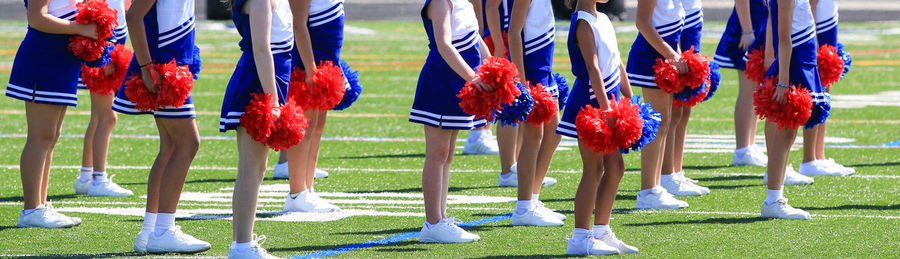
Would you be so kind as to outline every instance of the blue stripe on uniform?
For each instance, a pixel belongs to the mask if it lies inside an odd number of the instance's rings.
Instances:
[[[6,94],[7,96],[25,101],[52,104],[58,105],[77,106],[77,95],[75,94],[62,93],[46,91],[40,91],[19,86],[12,84],[8,84]]]
[[[555,35],[555,27],[553,27],[540,36],[525,42],[524,43],[524,47],[525,55],[530,54],[544,47],[553,42]]]
[[[308,18],[308,26],[313,27],[321,25],[326,23],[343,15],[344,13],[343,4],[340,2],[325,10],[318,12],[314,14],[310,14]]]
[[[660,35],[663,38],[677,32],[681,30],[683,26],[683,20],[679,20],[674,22],[667,24],[655,27]]]

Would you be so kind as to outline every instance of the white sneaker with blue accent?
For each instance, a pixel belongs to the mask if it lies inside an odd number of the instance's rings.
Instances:
[[[273,170],[273,178],[276,179],[289,179],[289,175],[288,162],[283,162],[285,163],[276,163]]]
[[[579,239],[573,238],[568,239],[566,251],[566,255],[578,255],[582,256],[587,255],[612,255],[620,253],[618,249],[610,246],[603,242],[592,237],[589,235],[584,238]]]
[[[612,231],[608,231],[602,236],[594,236],[594,238],[608,245],[608,246],[616,248],[620,254],[629,254],[636,253],[639,251],[636,247],[629,245],[618,239]]]
[[[181,231],[179,226],[174,226],[161,235],[150,234],[147,245],[147,251],[150,253],[195,253],[209,250],[211,247],[210,243],[196,238]]]
[[[483,136],[473,141],[472,139],[468,139],[464,145],[462,153],[466,155],[495,155],[499,154],[499,148],[496,141],[496,137],[484,135]]]
[[[114,174],[107,179],[98,179],[91,181],[88,191],[88,196],[94,196],[117,197],[129,197],[133,195],[132,191],[121,187],[117,184],[112,181],[115,176]]]

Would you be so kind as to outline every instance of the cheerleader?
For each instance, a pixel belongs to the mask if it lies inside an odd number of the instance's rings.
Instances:
[[[95,196],[128,197],[133,195],[132,191],[121,187],[112,181],[112,178],[107,178],[106,169],[106,163],[110,137],[112,130],[118,118],[111,108],[115,96],[91,93],[91,115],[89,124],[84,137],[82,165],[79,176],[75,183],[75,190],[76,194]],[[115,44],[125,44],[128,32],[125,19],[125,0],[106,0],[106,3],[117,11],[118,26],[113,31]],[[111,63],[104,68],[107,76],[113,73],[115,65]]]
[[[28,131],[25,145],[20,158],[20,171],[23,189],[24,208],[20,213],[16,227],[65,228],[79,225],[82,220],[76,217],[68,217],[57,212],[47,200],[47,191],[54,147],[59,137],[63,120],[67,106],[77,106],[77,84],[82,61],[71,53],[68,49],[70,35],[78,35],[95,39],[98,37],[97,28],[94,24],[81,24],[74,21],[77,12],[75,0],[25,0],[25,4],[28,24],[25,37],[17,50],[6,91],[6,96],[24,101]]]
[[[252,97],[251,94],[271,94],[270,102],[274,106],[284,105],[291,71],[291,50],[294,44],[292,25],[291,7],[288,0],[238,0],[230,2],[233,22],[242,38],[239,44],[242,54],[227,87],[222,106],[220,121],[220,132],[236,130],[239,156],[238,172],[233,195],[233,241],[228,253],[228,258],[265,258],[272,257],[260,245],[266,236],[257,236],[253,233],[259,189],[265,174],[268,148],[250,136],[247,129],[240,125],[240,119]]]
[[[455,96],[467,82],[472,82],[479,91],[494,91],[494,86],[483,83],[474,70],[481,62],[481,53],[490,53],[478,35],[477,19],[471,3],[465,0],[427,0],[421,12],[425,30],[429,40],[429,53],[419,77],[415,96],[409,119],[410,122],[423,124],[426,142],[425,160],[422,177],[422,185],[426,218],[419,236],[419,242],[456,243],[478,241],[480,237],[457,226],[458,219],[447,216],[446,207],[450,167],[459,130],[470,130],[485,125],[485,120],[475,120],[474,116],[465,113],[459,105],[460,99]]]
[[[184,105],[177,107],[165,107],[147,111],[141,111],[127,98],[124,85],[119,90],[111,107],[115,111],[128,115],[153,114],[160,138],[160,150],[150,170],[147,188],[147,204],[142,230],[137,234],[134,246],[135,252],[165,253],[169,252],[184,253],[193,253],[207,250],[211,247],[209,243],[195,238],[181,231],[180,227],[175,225],[175,213],[190,165],[198,149],[200,141],[195,119],[196,114],[190,95],[186,99]],[[194,43],[194,0],[140,0],[134,1],[126,15],[126,19],[135,57],[132,61],[126,78],[140,76],[147,90],[155,94],[159,90],[157,82],[162,79],[154,64],[165,63],[174,60],[180,66],[188,66],[195,79],[201,65],[198,48]]]
[[[766,166],[767,159],[761,148],[755,145],[757,118],[754,113],[753,94],[756,84],[747,77],[745,63],[742,59],[751,48],[751,44],[764,28],[767,15],[765,0],[735,0],[735,7],[727,22],[726,27],[717,48],[713,61],[723,68],[732,68],[738,70],[739,90],[734,112],[734,117],[736,140],[736,146],[733,156],[732,165],[745,165]]]
[[[467,139],[463,147],[463,154],[470,155],[496,155],[500,153],[496,137],[493,136],[491,132],[491,124],[489,123],[483,127],[471,130]],[[485,10],[483,9],[485,5],[489,4],[487,0],[483,0],[479,1],[471,1],[477,16],[479,27],[479,32],[483,38],[489,36],[489,30],[485,26]],[[499,4],[499,0],[490,0],[495,1]],[[489,3],[493,5],[495,3]]]
[[[688,73],[690,69],[680,58],[677,45],[681,34],[685,13],[681,5],[681,0],[639,0],[636,22],[639,33],[630,51],[626,68],[628,80],[635,86],[642,87],[644,96],[653,109],[661,113],[661,120],[656,138],[642,149],[641,156],[641,190],[637,196],[636,209],[676,209],[688,207],[686,202],[676,199],[665,189],[659,185],[662,162],[668,134],[671,124],[673,95],[663,91],[656,85],[653,66],[658,58],[672,63],[680,74]]]
[[[824,152],[824,143],[826,128],[826,123],[823,123],[811,129],[804,130],[804,151],[803,162],[799,167],[799,173],[808,176],[817,176],[821,175],[834,176],[844,176],[853,174],[855,169],[846,167],[837,163],[832,159],[826,159]],[[816,21],[817,42],[820,48],[825,45],[834,46],[838,44],[837,37],[838,17],[838,8],[834,0],[810,0],[810,4],[813,10]],[[830,87],[826,87],[825,92],[826,98],[830,99]]]
[[[824,94],[824,90],[821,85],[816,65],[817,45],[815,37],[815,23],[808,0],[774,0],[769,2],[770,17],[766,37],[772,39],[766,49],[775,54],[776,61],[768,70],[766,78],[778,78],[773,97],[774,101],[781,105],[788,105],[788,91],[793,86],[808,89],[812,97],[813,103],[811,116],[803,127],[809,129],[823,122],[827,117],[827,112],[830,106]],[[810,219],[810,214],[800,209],[796,209],[789,205],[783,195],[783,188],[785,180],[785,169],[788,165],[789,153],[797,134],[797,129],[787,127],[781,128],[771,119],[766,122],[766,138],[768,155],[767,186],[766,198],[762,205],[761,216],[765,218],[794,219]]]
[[[630,98],[632,94],[628,78],[621,77],[625,72],[619,53],[614,29],[608,17],[596,11],[595,2],[605,3],[607,0],[578,0],[569,29],[568,47],[573,73],[576,79],[557,132],[563,135],[578,139],[575,121],[579,111],[588,104],[594,107],[609,110],[611,100],[619,100],[623,95]],[[579,140],[579,149],[583,164],[583,174],[575,196],[575,224],[572,234],[572,238],[568,239],[566,255],[600,255],[636,253],[638,249],[623,242],[617,238],[609,226],[612,209],[619,183],[624,174],[625,166],[621,152],[606,155],[595,153],[584,145],[583,141]],[[594,212],[593,227],[590,219]]]
[[[294,25],[293,30],[295,37],[295,46],[292,52],[292,66],[303,69],[307,75],[305,81],[308,86],[315,87],[314,76],[317,64],[324,61],[330,61],[335,65],[339,65],[340,53],[343,42],[344,17],[343,0],[312,0],[291,4]],[[332,212],[340,209],[336,206],[319,197],[314,188],[314,182],[320,142],[325,125],[327,110],[310,109],[303,113],[309,120],[309,127],[305,136],[299,144],[287,150],[290,189],[285,201],[284,210],[291,212]]]
[[[695,184],[696,180],[685,177],[682,164],[687,124],[690,118],[691,108],[685,105],[677,107],[673,106],[671,115],[672,115],[671,126],[675,128],[670,130],[666,144],[660,179],[660,185],[670,193],[676,196],[691,196],[709,194],[708,188]],[[681,50],[688,50],[693,48],[696,53],[700,52],[701,42],[700,42],[703,24],[703,10],[700,0],[682,0],[682,6],[686,13],[684,27],[680,36],[679,45]]]
[[[511,59],[518,69],[520,82],[524,85],[543,85],[545,90],[558,100],[560,95],[551,75],[555,40],[555,28],[553,10],[549,1],[515,0],[511,14],[509,32],[509,51]],[[511,225],[542,226],[562,226],[565,216],[549,209],[537,200],[544,177],[548,171],[553,154],[561,139],[561,135],[554,133],[559,123],[559,116],[554,114],[547,123],[536,125],[525,123],[521,126],[523,141],[517,161],[522,162],[517,165],[518,199],[511,221]]]

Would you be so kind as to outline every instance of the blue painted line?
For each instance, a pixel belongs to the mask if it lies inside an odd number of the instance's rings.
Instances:
[[[419,237],[420,232],[406,232],[381,239],[368,241],[363,243],[353,244],[337,248],[327,250],[323,250],[298,256],[290,257],[288,258],[292,259],[317,258],[332,256],[352,251],[359,249],[402,242],[408,240]],[[484,224],[506,220],[511,218],[512,213],[486,218],[479,219],[458,224],[459,227],[465,228]]]

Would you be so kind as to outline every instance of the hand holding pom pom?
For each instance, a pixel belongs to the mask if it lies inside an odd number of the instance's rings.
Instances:
[[[88,66],[97,67],[101,67],[108,61],[108,57],[103,54],[109,54],[110,49],[106,49],[107,42],[106,40],[112,38],[113,34],[112,30],[118,25],[117,14],[116,10],[110,8],[105,1],[88,1],[76,5],[78,12],[75,18],[76,22],[82,24],[92,24],[96,26],[97,38],[95,39],[79,35],[74,35],[70,37],[69,50],[76,56],[85,61],[92,62]]]
[[[342,68],[336,66],[330,61],[324,61],[316,67],[315,74],[312,79],[315,83],[312,87],[306,82],[308,78],[305,72],[297,67],[295,67],[292,73],[289,91],[289,98],[302,107],[309,109],[314,109],[324,111],[331,109],[341,102],[346,90],[345,79]]]
[[[482,83],[493,86],[494,91],[487,92],[478,90],[473,82],[467,82],[457,95],[461,100],[459,104],[463,111],[469,114],[474,115],[476,119],[482,119],[493,120],[493,112],[502,104],[511,104],[521,92],[516,85],[518,81],[515,77],[519,74],[514,64],[504,58],[492,57],[488,57],[477,69],[477,73]]]
[[[280,114],[276,122],[273,130],[266,143],[271,149],[278,151],[283,151],[299,143],[305,135],[305,130],[309,125],[308,120],[303,113],[303,108],[292,102],[288,102],[287,104],[281,107]],[[271,95],[266,96],[271,97]]]
[[[823,85],[829,88],[835,83],[840,80],[844,72],[844,61],[839,54],[835,46],[830,45],[825,45],[819,47],[817,55],[817,66],[822,85]]]
[[[549,123],[552,117],[559,113],[557,101],[551,94],[545,91],[545,87],[539,83],[529,88],[529,90],[534,100],[534,105],[525,122],[537,127],[538,127],[545,123]]]
[[[135,74],[125,82],[125,92],[130,101],[135,104],[135,108],[142,111],[153,110],[163,107],[178,107],[182,106],[190,95],[193,85],[193,75],[189,70],[188,66],[178,66],[174,59],[168,63],[158,64],[153,64],[148,67],[149,74]],[[156,82],[153,83],[145,83],[146,78]]]
[[[636,95],[631,101],[632,104],[638,106],[640,111],[640,117],[643,122],[643,126],[641,130],[641,136],[628,148],[621,149],[621,153],[628,153],[630,148],[631,151],[637,151],[639,150],[654,140],[657,134],[661,119],[660,113],[654,110],[649,103],[642,103],[640,100],[642,96]]]
[[[775,99],[776,85],[775,87],[776,78],[767,78],[762,85],[756,88],[753,95],[756,114],[762,119],[766,118],[771,121],[776,123],[779,129],[796,129],[803,124],[809,119],[812,112],[812,99],[809,90],[795,86],[791,86],[789,90],[784,94],[785,102],[780,104]]]
[[[240,124],[255,141],[265,144],[267,143],[275,130],[275,125],[279,115],[272,111],[278,108],[272,103],[272,94],[253,93],[251,99],[245,109],[245,113],[240,116]]]
[[[520,84],[516,84],[521,93],[512,103],[506,104],[501,104],[494,112],[492,122],[499,122],[501,126],[512,126],[514,127],[519,123],[527,119],[534,106],[534,100],[532,95],[529,90]]]
[[[111,62],[102,68],[95,68],[86,66],[82,66],[82,75],[83,81],[92,94],[107,95],[113,94],[118,90],[122,83],[127,72],[128,67],[132,57],[132,52],[121,44],[117,44],[111,54]]]
[[[587,147],[593,151],[607,155],[622,149],[631,148],[641,137],[643,133],[643,126],[644,122],[641,116],[641,107],[632,103],[627,97],[621,101],[616,102],[610,99],[610,110],[602,111],[598,108],[594,108],[587,105],[580,111],[576,119],[576,127],[579,138]]]
[[[559,104],[559,109],[562,110],[566,104],[569,93],[569,86],[566,79],[558,73],[552,75],[557,85],[559,96],[558,102]]]
[[[745,72],[747,78],[757,84],[761,84],[765,77],[766,72],[765,67],[766,65],[764,61],[764,51],[756,49],[752,49],[747,55],[746,69]]]
[[[674,93],[682,91],[687,88],[697,89],[706,81],[710,71],[708,58],[694,52],[693,47],[682,53],[679,60],[684,63],[690,71],[681,75],[675,65],[675,61],[657,59],[654,69],[655,75],[654,81],[660,89],[667,93]]]

